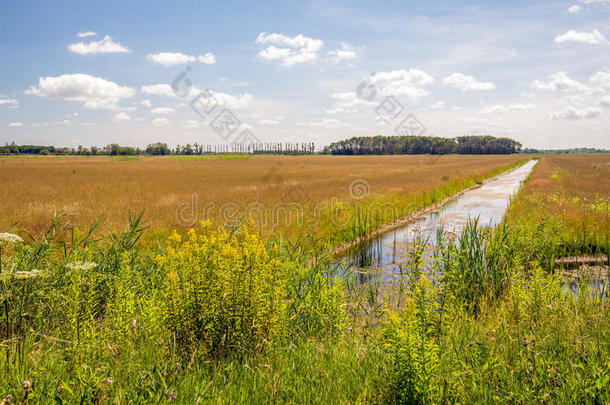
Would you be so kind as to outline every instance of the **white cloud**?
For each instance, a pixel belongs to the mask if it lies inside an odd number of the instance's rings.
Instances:
[[[354,127],[350,124],[346,122],[341,121],[337,119],[324,119],[320,121],[309,122],[309,123],[304,125],[309,125],[317,127],[323,127],[335,129],[344,128],[349,128],[354,129]]]
[[[219,104],[224,106],[230,109],[242,109],[246,107],[252,103],[254,99],[249,93],[241,94],[234,96],[229,94],[211,91],[212,94]]]
[[[203,55],[199,55],[198,57],[177,52],[158,52],[155,54],[150,54],[145,57],[150,61],[165,66],[173,66],[193,62],[197,60],[202,63],[207,64],[212,64],[216,63],[215,55],[209,52]]]
[[[152,105],[150,100],[145,99],[140,102],[140,104],[146,107],[150,108],[151,106]]]
[[[594,29],[593,31],[589,32],[580,32],[572,30],[566,32],[566,33],[556,36],[553,41],[556,44],[561,44],[565,42],[574,42],[585,43],[594,45],[605,44],[608,42],[604,36],[598,30]]]
[[[475,77],[462,74],[463,73],[453,73],[442,80],[443,85],[459,89],[463,91],[474,90],[491,90],[496,88],[495,84],[491,82],[482,82],[478,81]]]
[[[115,114],[113,118],[112,119],[113,122],[126,122],[131,120],[131,116],[124,112],[120,112],[116,114]]]
[[[4,105],[16,107],[18,106],[18,101],[13,97],[4,96],[0,94],[0,106]]]
[[[439,101],[435,103],[431,105],[430,104],[430,108],[435,109],[445,108],[447,105],[446,101]]]
[[[64,121],[47,122],[32,124],[32,126],[36,127],[40,127],[59,126],[71,126],[73,121],[69,120],[62,120]]]
[[[188,128],[192,128],[194,129],[203,127],[203,123],[201,121],[193,120],[187,120],[183,122],[183,127]]]
[[[97,34],[95,32],[91,31],[88,31],[84,32],[80,32],[76,35],[80,38],[82,38],[92,36],[96,36]]]
[[[154,85],[146,85],[141,88],[142,93],[152,95],[172,97],[176,97],[174,92],[170,85],[166,84],[158,84]]]
[[[155,108],[151,110],[151,113],[156,114],[162,115],[165,114],[170,114],[176,111],[172,108],[166,107],[158,107],[160,108]]]
[[[156,127],[164,126],[169,125],[169,123],[168,119],[164,118],[155,118],[157,119],[152,120],[151,124]]]
[[[264,32],[260,33],[255,42],[259,44],[274,44],[261,51],[258,55],[264,59],[271,60],[280,60],[282,66],[293,66],[299,63],[305,63],[317,60],[319,51],[323,46],[323,40],[316,39],[304,36],[301,34],[293,37],[289,37],[282,34],[273,33],[268,35]],[[277,45],[282,47],[274,46]]]
[[[385,95],[393,95],[397,97],[405,97],[412,101],[429,95],[429,91],[422,88],[435,82],[432,76],[421,70],[415,69],[400,70],[376,73],[371,79],[372,84],[378,86]]]
[[[88,109],[114,109],[118,108],[118,102],[123,99],[132,97],[135,93],[134,88],[120,86],[117,84],[99,77],[96,77],[85,74],[78,73],[76,74],[66,74],[55,77],[50,76],[46,77],[40,77],[38,86],[32,86],[24,93],[54,100],[62,99],[70,101],[79,101],[84,102],[84,107]]]
[[[566,107],[559,111],[554,112],[551,114],[551,118],[556,119],[566,119],[573,120],[587,118],[594,118],[600,116],[603,112],[597,107],[590,107],[583,110],[579,110],[573,107]]]
[[[606,88],[610,89],[610,71],[598,71],[589,79],[589,83],[592,85],[596,87]]]
[[[81,42],[77,43],[73,43],[68,45],[68,50],[74,53],[82,54],[115,53],[130,53],[130,50],[119,43],[114,42],[110,36],[106,35],[103,39],[99,41],[95,41],[88,43]]]
[[[186,55],[181,53],[175,52],[159,52],[155,54],[150,54],[145,57],[152,62],[166,66],[171,66],[183,64],[195,61],[197,59],[191,55]]]
[[[335,100],[335,102],[332,109],[326,110],[327,113],[331,114],[351,112],[355,112],[359,111],[360,107],[367,105],[372,106],[376,105],[377,103],[364,99],[358,96],[357,92],[343,92],[341,93],[335,93],[330,96]]]
[[[217,61],[215,55],[212,53],[208,52],[203,55],[199,55],[198,58],[197,58],[200,63],[211,65],[215,64]]]
[[[346,59],[352,59],[356,57],[356,54],[352,46],[346,43],[341,43],[341,49],[333,50],[327,52],[327,56],[328,56],[333,60],[337,62]]]
[[[218,104],[231,109],[241,109],[251,104],[254,99],[252,95],[246,93],[234,96],[229,94],[212,91],[210,89],[210,92],[216,100]],[[155,85],[148,85],[141,88],[142,93],[146,94],[171,97],[176,97],[170,85],[166,84],[157,84]],[[190,94],[194,95],[198,94],[203,90],[193,87]]]
[[[575,80],[570,78],[566,72],[560,71],[549,76],[549,82],[544,82],[536,80],[531,83],[531,88],[535,90],[564,91],[582,91],[587,90],[587,87],[581,83]]]
[[[18,122],[12,122],[7,125],[10,127],[21,127],[22,125],[22,123]]]
[[[610,107],[610,96],[605,96],[598,101],[598,105],[602,106],[603,107]]]
[[[276,125],[280,123],[281,122],[280,120],[270,119],[260,119],[262,120],[258,120],[258,123],[262,125]]]
[[[509,105],[494,105],[485,108],[481,110],[482,113],[489,114],[502,114],[507,113],[511,111],[531,111],[537,109],[536,105],[532,104],[511,104]]]
[[[582,7],[578,5],[573,5],[568,8],[568,12],[573,13],[580,13],[578,12],[582,11]]]

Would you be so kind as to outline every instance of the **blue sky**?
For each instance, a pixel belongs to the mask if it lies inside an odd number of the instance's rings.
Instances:
[[[260,141],[315,142],[318,147],[346,137],[396,133],[407,122],[412,133],[439,136],[455,136],[478,133],[512,137],[531,147],[554,148],[582,146],[610,148],[610,0],[481,2],[329,1],[276,2],[124,1],[89,2],[4,1],[0,9],[0,143],[8,142],[84,146],[116,143],[143,146],[151,142],[220,144],[233,142],[246,132]],[[209,90],[218,107],[203,117],[191,109],[191,101],[203,90]],[[186,69],[192,88],[188,95],[175,95],[169,84]],[[236,120],[231,131],[217,132],[209,125],[227,109]],[[375,93],[358,91],[361,82]]]

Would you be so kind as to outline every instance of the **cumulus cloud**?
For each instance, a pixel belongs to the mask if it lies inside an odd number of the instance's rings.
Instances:
[[[546,82],[535,80],[531,83],[531,88],[535,90],[562,91],[582,91],[587,90],[587,86],[573,79],[571,79],[565,71],[560,71],[549,76],[549,80],[550,81]]]
[[[244,108],[252,103],[254,99],[252,95],[246,93],[235,95],[219,92],[209,90],[209,91],[215,99],[218,105],[231,109],[240,109]],[[166,84],[157,84],[153,85],[148,85],[141,88],[142,93],[152,95],[171,97],[177,97],[174,93],[170,85]],[[192,87],[191,95],[199,94],[202,90],[195,87]]]
[[[588,118],[594,118],[600,116],[603,112],[597,107],[591,107],[579,110],[574,107],[566,107],[561,110],[552,113],[550,118],[557,119],[565,119],[574,120]]]
[[[593,86],[598,87],[610,89],[610,71],[598,71],[589,79],[589,83]]]
[[[357,56],[352,46],[346,43],[342,43],[340,49],[334,50],[327,52],[327,56],[331,58],[331,60],[338,62],[342,60],[349,59],[353,59]]]
[[[126,47],[117,42],[114,42],[110,36],[106,35],[103,39],[99,41],[95,41],[87,43],[83,42],[73,43],[68,45],[68,48],[71,52],[83,55],[88,54],[111,53],[130,53],[131,51]]]
[[[165,118],[157,118],[153,120],[152,120],[151,124],[156,127],[159,127],[169,125],[169,120]]]
[[[293,66],[297,64],[311,62],[317,60],[319,51],[323,46],[323,40],[317,39],[304,36],[301,34],[293,37],[289,37],[279,33],[268,34],[261,32],[255,42],[263,45],[272,44],[257,54],[264,59],[271,60],[279,60],[282,66]]]
[[[152,95],[172,97],[176,97],[174,92],[170,85],[166,84],[157,84],[153,85],[146,85],[141,88],[142,93]]]
[[[553,42],[558,45],[567,42],[574,42],[590,44],[594,45],[605,44],[608,42],[604,36],[598,30],[594,29],[593,31],[589,32],[580,32],[572,30],[566,32],[566,33],[559,35],[554,38]]]
[[[511,104],[509,105],[494,105],[485,108],[481,110],[482,113],[491,114],[502,114],[507,113],[513,111],[531,111],[537,109],[536,105],[532,104]]]
[[[54,100],[62,99],[70,101],[79,101],[84,102],[84,107],[88,109],[114,109],[118,108],[118,102],[123,99],[132,97],[136,92],[133,88],[121,86],[111,81],[85,74],[78,73],[76,74],[66,74],[55,77],[50,76],[46,77],[40,77],[39,82],[37,86],[32,86],[24,93],[31,95]]]
[[[152,105],[150,100],[145,99],[140,102],[140,104],[146,107],[149,107],[150,109],[151,105]]]
[[[357,92],[342,92],[332,94],[331,96],[335,101],[332,109],[326,110],[327,113],[331,114],[351,112],[357,112],[361,106],[368,105],[372,106],[377,104],[369,101],[358,96]]]
[[[5,106],[17,107],[18,105],[18,101],[13,97],[4,96],[0,94],[0,106],[6,105]]]
[[[80,32],[76,35],[80,38],[88,37],[92,36],[96,36],[97,34],[95,32],[91,31],[88,31],[84,32]]]
[[[409,69],[375,73],[367,79],[369,82],[365,84],[365,95],[369,94],[376,96],[373,92],[378,92],[385,96],[405,97],[410,101],[415,101],[421,98],[429,95],[429,91],[423,88],[435,82],[433,78],[425,72],[417,69]],[[370,101],[356,92],[339,92],[330,95],[334,100],[334,106],[325,112],[331,114],[358,112],[364,106],[368,107],[377,106],[378,102]]]
[[[158,52],[155,54],[148,54],[146,57],[149,61],[166,66],[171,66],[183,64],[195,61],[197,59],[193,56],[180,53],[176,52]]]
[[[22,123],[18,122],[12,122],[7,125],[10,127],[21,127],[22,125]]]
[[[454,73],[442,79],[442,84],[446,86],[455,88],[463,91],[474,90],[482,90],[482,91],[495,89],[495,84],[491,82],[484,82],[478,81],[475,77],[462,74],[463,73]]]
[[[116,114],[115,114],[113,118],[112,119],[113,122],[126,122],[131,120],[131,116],[124,112],[120,112]]]
[[[582,11],[582,7],[578,5],[573,5],[568,8],[568,12],[573,13],[580,13],[578,12]]]
[[[197,58],[200,63],[211,65],[215,64],[217,60],[216,59],[215,55],[212,53],[208,52],[203,55],[199,55],[198,58]]]
[[[374,85],[378,86],[385,95],[393,95],[397,97],[405,97],[412,101],[429,95],[429,91],[423,88],[424,87],[434,83],[434,79],[424,71],[416,69],[410,69],[408,70],[400,70],[385,72],[379,72],[372,76],[371,80]]]
[[[154,63],[160,64],[164,66],[173,66],[193,62],[198,60],[199,62],[210,65],[216,63],[215,55],[209,52],[199,56],[189,55],[177,52],[156,52],[158,53],[146,55],[146,58],[150,61]]]
[[[225,93],[210,91],[219,104],[227,108],[232,109],[242,109],[246,107],[252,103],[254,99],[252,95],[245,93],[244,94],[232,95]]]
[[[168,107],[158,107],[160,108],[155,108],[151,110],[151,113],[160,115],[169,114],[170,114],[176,111],[172,108]]]

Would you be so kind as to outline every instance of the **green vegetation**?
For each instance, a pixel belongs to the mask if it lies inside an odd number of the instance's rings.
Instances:
[[[252,157],[248,155],[205,155],[201,156],[172,156],[171,158],[175,160],[182,161],[207,160],[240,160],[249,159]]]
[[[545,252],[556,252],[556,239],[539,234],[536,221],[513,221],[516,207],[525,216],[532,190],[541,190],[534,175],[513,204],[509,218],[495,229],[479,228],[474,220],[459,237],[440,230],[433,246],[422,240],[410,246],[401,272],[390,284],[381,284],[379,274],[344,274],[341,266],[329,256],[326,242],[310,235],[294,241],[264,239],[250,223],[221,230],[206,222],[182,235],[176,233],[143,246],[141,239],[147,229],[142,215],[131,217],[125,232],[99,235],[100,219],[84,233],[73,229],[62,213],[55,216],[47,230],[38,235],[0,233],[0,396],[7,403],[146,403],[151,402],[210,403],[609,403],[610,397],[610,307],[606,305],[607,281],[593,283],[583,277],[575,290],[554,269]],[[545,200],[549,217],[566,204],[559,198]],[[590,227],[596,241],[609,240],[608,227]],[[369,218],[360,216],[352,237],[372,227]]]
[[[453,154],[504,154],[519,153],[522,145],[518,142],[509,138],[498,138],[491,136],[463,136],[455,138],[449,138],[422,136],[383,136],[379,135],[372,137],[355,137],[333,143],[325,149],[326,152],[335,155],[361,155],[406,154],[432,154],[436,155]]]
[[[295,244],[264,241],[248,225],[224,231],[211,229],[208,224],[189,232],[185,241],[177,233],[154,248],[140,248],[138,242],[145,229],[141,216],[132,218],[125,233],[95,238],[96,223],[85,235],[75,232],[69,241],[55,239],[63,216],[56,217],[46,233],[25,243],[4,233],[0,275],[2,307],[2,361],[0,365],[0,394],[35,402],[122,402],[175,401],[185,404],[199,401],[242,402],[352,403],[359,402],[419,403],[428,402],[607,402],[610,398],[610,314],[600,291],[581,284],[577,294],[563,288],[561,280],[521,254],[522,246],[530,242],[505,225],[495,231],[469,226],[457,245],[450,234],[439,233],[431,274],[422,259],[423,246],[412,246],[411,258],[400,279],[387,288],[378,284],[356,285],[350,276],[340,278],[335,265],[311,238]],[[23,381],[32,383],[25,391]]]

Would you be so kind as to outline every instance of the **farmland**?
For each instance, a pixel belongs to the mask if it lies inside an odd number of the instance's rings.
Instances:
[[[370,156],[356,157],[292,156],[146,157],[113,158],[109,157],[48,157],[0,158],[0,182],[4,198],[0,199],[0,229],[6,229],[17,221],[17,227],[37,234],[46,228],[54,212],[63,210],[77,229],[85,230],[103,214],[102,230],[115,230],[125,225],[128,212],[144,212],[150,226],[159,234],[168,235],[171,230],[196,225],[197,221],[209,219],[215,224],[234,223],[250,204],[261,203],[269,219],[261,226],[266,235],[283,235],[294,239],[305,232],[295,219],[271,220],[273,208],[283,203],[296,203],[303,207],[303,218],[313,218],[316,204],[335,201],[353,202],[349,188],[353,180],[365,180],[367,189],[365,199],[393,201],[398,209],[394,216],[403,216],[414,209],[440,200],[520,160],[517,155],[495,156],[453,156]],[[333,235],[328,215],[315,224],[327,235]],[[179,222],[176,214],[181,204],[190,204],[184,214],[187,224]],[[233,203],[236,209],[223,217],[221,207],[233,208]]]
[[[0,232],[20,220],[7,234],[1,234],[0,395],[41,403],[52,401],[109,403],[174,401],[178,403],[493,403],[602,403],[610,401],[610,311],[603,294],[584,282],[576,293],[567,290],[554,268],[554,260],[564,254],[608,255],[608,156],[543,156],[528,181],[513,201],[503,224],[493,229],[468,226],[460,237],[447,232],[439,236],[430,265],[421,258],[425,241],[410,247],[398,282],[390,287],[373,283],[357,284],[340,272],[328,249],[412,211],[434,203],[524,160],[522,155],[501,156],[430,156],[252,157],[248,159],[146,158],[136,159],[51,157],[0,159],[0,173],[3,189]],[[234,202],[241,207],[258,201],[267,206],[289,201],[305,204],[308,217],[316,211],[311,206],[329,200],[350,214],[346,204],[358,200],[362,205],[392,202],[401,210],[361,222],[336,225],[324,214],[312,228],[304,229],[293,222],[275,228],[251,222],[222,227],[222,218],[213,216],[192,228],[176,222],[175,209],[195,192],[218,204]],[[370,188],[362,200],[350,187],[355,179]],[[90,234],[86,230],[104,212],[105,223]],[[49,230],[51,213],[62,208],[71,215],[57,217]],[[442,270],[442,278],[433,278],[427,266]],[[127,216],[145,209],[145,217]],[[65,232],[74,224],[80,232]]]

